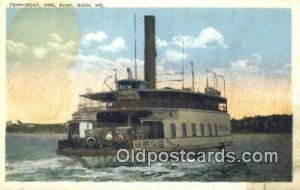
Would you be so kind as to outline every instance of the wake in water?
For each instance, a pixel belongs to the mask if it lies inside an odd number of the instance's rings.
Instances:
[[[280,162],[275,164],[267,164],[217,163],[157,163],[153,164],[149,167],[140,165],[97,168],[86,168],[80,162],[70,158],[56,155],[55,150],[58,137],[54,136],[30,135],[32,136],[22,135],[10,135],[6,140],[6,181],[100,181],[273,181],[286,181],[291,180],[291,157],[289,148],[291,144],[290,137],[281,135],[268,135],[266,139],[266,135],[257,135],[257,139],[254,144],[251,136],[242,135],[235,138],[236,143],[231,149],[237,151],[248,150],[273,149],[280,152]]]
[[[219,164],[179,163],[154,163],[151,167],[143,166],[124,166],[100,168],[86,168],[78,162],[72,159],[64,157],[59,157],[55,158],[30,161],[23,161],[6,164],[6,174],[7,176],[6,180],[11,181],[41,181],[45,180],[54,181],[183,181],[189,179],[193,181],[206,180],[213,180],[211,178],[215,175],[223,176],[224,167]]]

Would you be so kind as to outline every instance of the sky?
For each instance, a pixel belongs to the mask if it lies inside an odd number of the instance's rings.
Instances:
[[[88,88],[95,92],[109,90],[103,83],[105,77],[114,75],[113,69],[117,69],[119,78],[126,78],[126,67],[134,68],[134,13],[136,17],[136,29],[138,78],[143,80],[144,38],[144,15],[154,15],[156,20],[157,77],[159,89],[166,86],[179,88],[183,85],[178,82],[165,82],[170,79],[180,79],[179,75],[160,75],[164,73],[171,73],[180,72],[183,62],[185,70],[185,87],[191,87],[191,72],[190,61],[194,62],[196,81],[196,91],[203,91],[206,83],[206,70],[208,69],[225,76],[226,82],[226,95],[228,99],[228,109],[231,117],[240,118],[246,116],[291,113],[291,13],[289,9],[214,9],[204,8],[142,9],[114,8],[92,9],[18,9],[8,8],[6,13],[7,17],[6,59],[7,69],[7,120],[16,121],[48,123],[63,122],[71,119],[71,115],[77,108],[79,101],[78,95],[85,93]],[[108,80],[109,85],[113,85],[113,80]],[[219,81],[219,90],[224,91]]]

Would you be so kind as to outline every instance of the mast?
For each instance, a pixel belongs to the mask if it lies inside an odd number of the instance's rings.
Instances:
[[[136,59],[137,55],[136,44],[136,14],[134,14],[134,55],[135,69],[135,79],[137,79],[137,64]]]
[[[182,89],[184,89],[184,41],[182,41]]]
[[[194,92],[194,64],[191,60],[190,62],[191,66],[192,70],[191,69],[192,75],[192,92]]]

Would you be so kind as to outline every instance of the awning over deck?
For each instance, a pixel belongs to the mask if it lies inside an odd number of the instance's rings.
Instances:
[[[117,100],[115,93],[116,92],[98,92],[100,93],[95,93],[80,95],[82,97],[89,98],[87,99],[93,100],[105,102],[112,102]]]

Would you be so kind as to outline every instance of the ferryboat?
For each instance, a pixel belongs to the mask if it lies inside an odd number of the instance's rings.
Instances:
[[[145,32],[144,67],[144,81],[133,77],[131,69],[127,68],[128,76],[126,79],[118,80],[115,74],[115,88],[110,87],[110,91],[94,93],[90,92],[80,95],[81,100],[77,111],[72,115],[72,119],[67,122],[67,138],[58,141],[57,154],[73,157],[90,166],[107,166],[112,164],[115,159],[118,149],[156,151],[156,152],[167,151],[178,151],[182,149],[189,150],[199,150],[211,148],[221,148],[231,144],[231,131],[230,116],[227,110],[227,100],[225,96],[225,78],[224,81],[224,94],[214,86],[210,86],[207,78],[207,84],[203,92],[195,92],[194,89],[186,88],[179,89],[171,88],[162,88],[160,89],[156,87],[156,56],[155,33],[155,16],[144,16]]]

